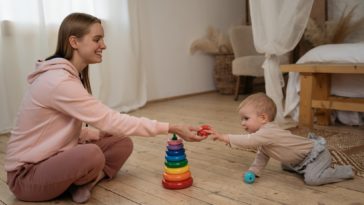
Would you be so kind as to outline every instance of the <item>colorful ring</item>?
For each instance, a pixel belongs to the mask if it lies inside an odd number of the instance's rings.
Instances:
[[[183,167],[187,165],[188,164],[188,160],[186,158],[185,160],[179,161],[165,161],[165,163],[164,163],[167,167],[174,168]]]
[[[204,129],[211,129],[211,126],[207,125],[201,125],[201,128]]]
[[[184,153],[183,155],[171,156],[167,156],[169,155],[165,156],[165,159],[168,161],[181,161],[185,159],[186,159],[186,155]]]
[[[186,165],[186,166],[178,168],[170,168],[165,166],[164,169],[165,173],[172,174],[181,174],[186,172],[189,171],[189,165]]]
[[[185,150],[182,148],[183,149],[175,150],[168,150],[166,151],[166,155],[172,156],[183,155],[185,154]]]
[[[175,140],[168,140],[168,145],[177,145],[182,144],[183,140],[182,142],[182,139],[179,139]]]
[[[167,181],[182,181],[187,179],[191,177],[191,172],[189,171],[186,172],[181,174],[173,174],[163,173],[163,178]]]
[[[193,179],[191,178],[188,179],[183,181],[176,182],[170,181],[166,181],[164,178],[162,181],[162,185],[165,187],[163,188],[172,189],[181,189],[186,188],[192,185],[193,183]]]
[[[183,148],[183,144],[179,144],[177,145],[168,145],[167,148],[169,150],[178,150]]]

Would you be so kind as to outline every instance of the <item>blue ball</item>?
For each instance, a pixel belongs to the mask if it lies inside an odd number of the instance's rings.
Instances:
[[[250,171],[248,171],[244,173],[244,181],[245,183],[250,184],[254,183],[255,179],[255,175],[254,172]]]

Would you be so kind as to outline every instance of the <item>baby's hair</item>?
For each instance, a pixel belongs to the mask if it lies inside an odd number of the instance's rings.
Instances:
[[[276,113],[276,106],[273,100],[268,96],[264,93],[260,92],[259,93],[253,94],[245,98],[240,104],[238,108],[239,110],[243,107],[247,105],[251,105],[254,107],[257,112],[257,114],[261,114],[263,113],[267,114],[268,118],[269,121],[273,121],[275,119]]]

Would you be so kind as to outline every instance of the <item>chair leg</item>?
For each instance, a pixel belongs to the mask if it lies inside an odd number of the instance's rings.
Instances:
[[[243,93],[246,94],[250,94],[252,92],[253,88],[253,82],[255,77],[251,76],[246,76],[245,78],[244,89]]]
[[[241,76],[237,76],[236,79],[237,77],[236,81],[234,99],[236,102],[238,100],[240,91],[240,86]]]

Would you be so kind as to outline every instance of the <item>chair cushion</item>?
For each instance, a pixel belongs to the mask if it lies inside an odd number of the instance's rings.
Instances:
[[[257,77],[264,76],[264,71],[262,67],[262,65],[265,59],[264,55],[259,55],[255,56],[246,56],[237,58],[233,60],[232,65],[232,72],[234,75],[241,76],[239,75],[248,76],[255,76]]]
[[[252,76],[259,77],[264,76],[264,71],[262,67],[262,65],[265,59],[265,55],[258,55],[254,56],[247,56],[236,58],[233,60],[232,65],[232,71],[233,75],[240,76],[238,75],[247,76]],[[290,60],[290,53],[288,53],[283,55],[279,56],[280,62],[280,64],[289,64]]]

